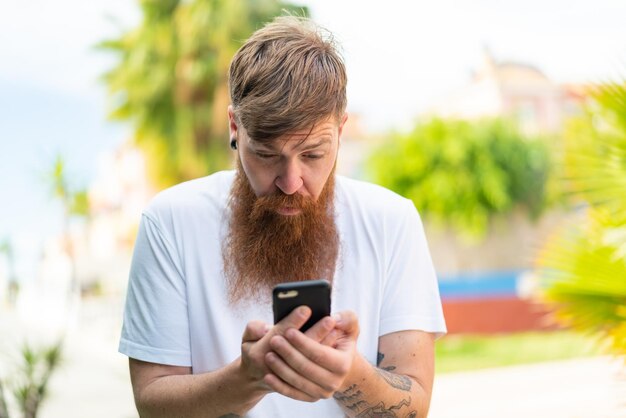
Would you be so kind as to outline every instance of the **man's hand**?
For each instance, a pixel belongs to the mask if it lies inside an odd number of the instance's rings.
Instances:
[[[242,338],[241,365],[243,373],[256,383],[260,389],[270,392],[273,389],[264,382],[264,376],[271,372],[266,365],[266,357],[273,349],[270,343],[273,337],[282,338],[287,330],[296,331],[305,338],[309,339],[316,344],[324,344],[331,346],[336,345],[338,332],[334,329],[336,324],[334,318],[326,317],[319,321],[304,334],[297,331],[309,318],[311,314],[310,308],[302,306],[292,311],[289,315],[272,327],[261,321],[251,321],[247,325]]]
[[[335,317],[334,329],[324,337],[317,335],[313,339],[309,333],[314,327],[305,334],[292,327],[285,329],[281,333],[273,335],[269,338],[269,344],[272,350],[265,353],[265,361],[271,372],[265,375],[264,380],[268,387],[277,392],[294,399],[311,402],[330,397],[342,386],[351,369],[356,353],[356,343],[359,333],[358,319],[353,312],[345,311]],[[328,324],[332,323],[332,319],[328,317],[318,323],[328,320]]]

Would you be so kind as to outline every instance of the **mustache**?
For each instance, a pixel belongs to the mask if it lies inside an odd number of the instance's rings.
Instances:
[[[316,206],[317,202],[311,198],[297,193],[290,195],[285,194],[280,190],[277,192],[269,195],[258,197],[252,205],[251,217],[256,218],[263,213],[274,212],[280,208],[287,208],[298,209],[303,212],[307,212]]]

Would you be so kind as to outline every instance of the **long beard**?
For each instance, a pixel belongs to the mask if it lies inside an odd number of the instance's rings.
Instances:
[[[339,238],[335,222],[334,203],[334,168],[317,201],[299,194],[287,195],[281,192],[257,198],[239,162],[229,201],[230,215],[229,231],[222,248],[224,268],[228,289],[229,303],[234,304],[244,301],[266,302],[269,298],[271,288],[278,283],[314,279],[326,279],[332,282],[339,249]],[[299,208],[301,213],[291,216],[280,215],[275,210],[281,207]]]

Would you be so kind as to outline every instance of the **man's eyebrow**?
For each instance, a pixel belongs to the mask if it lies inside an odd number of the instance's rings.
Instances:
[[[303,150],[308,150],[316,148],[331,142],[333,140],[329,137],[324,137],[318,141],[314,143],[308,144],[303,143],[297,146],[296,148],[300,148]]]
[[[262,142],[251,139],[249,144],[253,146],[253,148],[262,149],[270,151],[277,151],[275,144],[275,142]]]
[[[316,142],[308,144],[304,141],[297,145],[295,148],[302,151],[309,150],[325,145],[333,141],[331,136],[325,136]],[[269,142],[267,143],[263,142],[253,141],[253,146],[256,148],[261,148],[269,151],[276,152],[280,149],[282,149],[283,145],[279,146],[275,145],[277,142]],[[293,139],[288,141],[294,141]]]

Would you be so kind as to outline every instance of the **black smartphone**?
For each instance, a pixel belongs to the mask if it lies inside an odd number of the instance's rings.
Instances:
[[[299,330],[304,332],[325,316],[330,315],[331,303],[331,288],[328,280],[308,280],[306,281],[283,283],[275,286],[273,290],[273,305],[274,323],[277,323],[290,313],[294,309],[303,305],[309,306],[312,310],[312,314],[308,321]]]

